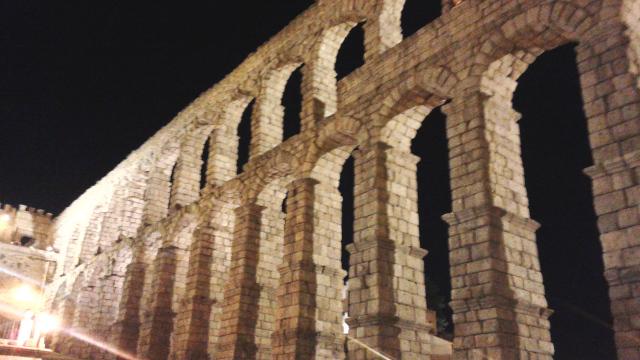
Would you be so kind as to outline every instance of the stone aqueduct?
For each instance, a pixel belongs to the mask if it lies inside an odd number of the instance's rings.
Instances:
[[[640,359],[640,117],[640,0],[443,0],[443,15],[404,40],[400,21],[404,0],[319,0],[224,79],[202,95],[64,211],[55,222],[54,237],[59,256],[55,278],[46,288],[49,305],[67,325],[144,359],[339,358],[363,359],[376,357],[352,342],[344,352],[341,291],[345,274],[341,267],[341,195],[337,188],[342,164],[351,153],[355,159],[355,218],[349,270],[348,305],[350,336],[397,359],[427,359],[431,351],[423,272],[425,251],[418,246],[416,156],[410,153],[410,143],[426,114],[440,105],[447,118],[453,212],[444,216],[450,226],[449,239],[455,335],[453,343],[455,359],[551,359],[554,350],[550,337],[547,305],[536,249],[536,222],[530,218],[519,145],[518,115],[510,102],[519,77],[542,52],[574,41],[594,163],[586,172],[592,179],[619,359]],[[283,142],[281,92],[291,72],[303,64],[301,132]],[[365,36],[365,64],[337,82],[333,65],[343,39],[356,24],[363,23]],[[255,100],[251,123],[250,160],[238,175],[236,167],[238,140],[237,127],[244,109]],[[62,334],[54,339],[57,350],[88,359],[115,358],[112,354]],[[209,151],[205,188],[200,192],[201,151]],[[287,194],[286,216],[280,205]]]

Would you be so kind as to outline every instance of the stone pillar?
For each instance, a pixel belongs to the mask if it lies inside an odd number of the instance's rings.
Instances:
[[[212,303],[210,296],[210,283],[213,249],[215,245],[215,238],[212,229],[206,226],[201,226],[196,231],[190,249],[189,262],[186,287],[186,295],[176,318],[175,335],[176,341],[172,359],[207,359],[208,355],[209,325]]]
[[[340,335],[341,325],[341,303],[339,299],[342,282],[342,270],[317,265],[314,259],[315,247],[320,248],[315,235],[316,218],[315,207],[316,201],[315,188],[318,183],[315,179],[305,178],[293,182],[288,189],[287,208],[285,227],[283,264],[279,267],[280,275],[280,284],[277,291],[277,305],[275,330],[272,336],[273,359],[338,359],[344,357],[342,336]]]
[[[99,309],[97,305],[99,300],[98,290],[93,281],[89,284],[84,284],[78,296],[71,327],[76,332],[90,336],[95,337],[94,326],[98,313]],[[85,359],[89,359],[92,349],[92,345],[77,338],[72,337],[69,342],[69,346],[66,353]]]
[[[178,253],[184,250],[172,245],[165,245],[159,249],[153,265],[153,277],[150,297],[151,301],[150,312],[143,321],[140,328],[140,339],[138,345],[138,355],[144,358],[162,360],[168,358],[170,347],[171,334],[173,330],[173,321],[175,314],[173,310],[174,286],[176,279],[176,273],[180,254]]]
[[[310,359],[314,358],[317,340],[315,322],[317,305],[316,300],[317,288],[313,255],[313,216],[314,186],[318,183],[312,179],[305,178],[293,182],[289,188],[287,200],[287,212],[285,224],[283,264],[279,267],[280,275],[280,284],[277,290],[277,305],[275,330],[272,336],[272,352],[275,359]]]
[[[136,353],[141,323],[140,316],[141,300],[143,296],[143,292],[145,277],[150,276],[147,272],[147,265],[144,261],[144,251],[143,246],[138,245],[134,250],[134,257],[132,262],[127,265],[124,282],[122,295],[120,302],[117,319],[113,327],[113,335],[112,342],[122,351],[132,354]]]
[[[239,139],[235,128],[214,129],[209,138],[210,147],[207,168],[207,184],[214,186],[219,186],[236,176],[237,172],[236,165],[237,167],[238,149]]]
[[[107,343],[111,340],[114,329],[113,326],[116,322],[118,310],[118,302],[123,293],[122,290],[124,277],[116,273],[110,273],[99,279],[98,304],[92,328],[95,335],[94,338],[100,341]],[[102,348],[95,346],[91,348],[90,358],[94,360],[115,359],[115,356]]]
[[[260,296],[260,290],[257,280],[257,267],[260,242],[261,219],[264,208],[254,203],[247,203],[235,209],[235,217],[234,240],[232,246],[232,257],[228,280],[225,292],[217,354],[217,359],[248,359],[255,358],[257,350],[256,339],[256,324],[258,317],[258,303]]]
[[[419,247],[416,171],[417,158],[412,154],[396,150],[380,142],[362,147],[354,153],[355,163],[355,204],[354,243],[347,247],[351,254],[349,271],[348,310],[349,335],[392,358],[429,358],[430,348],[428,333],[432,326],[426,323],[427,314],[423,258],[427,252]],[[349,356],[358,359],[374,359],[378,356],[349,341]]]
[[[588,121],[594,165],[585,171],[592,179],[593,194],[604,257],[605,277],[608,282],[617,351],[620,359],[640,359],[640,275],[640,214],[638,208],[640,201],[640,185],[639,181],[640,167],[640,90],[638,84],[637,44],[639,40],[637,15],[630,9],[622,8],[623,16],[634,18],[632,23],[625,25],[608,21],[577,46],[578,67],[580,72],[585,111]]]
[[[529,218],[528,202],[525,188],[520,152],[518,120],[519,116],[511,107],[509,99],[502,97],[492,97],[476,92],[454,100],[443,108],[447,116],[447,131],[449,146],[452,198],[452,213],[443,217],[450,224],[449,243],[452,289],[451,298],[455,335],[453,356],[457,359],[552,359],[553,347],[550,339],[547,304],[539,265],[535,235],[538,224]]]
[[[173,159],[166,159],[166,161],[157,160],[159,164],[154,168],[150,172],[144,196],[145,203],[142,218],[144,224],[152,224],[162,219],[168,214],[171,186],[171,174],[174,156]]]
[[[187,136],[182,145],[175,169],[174,177],[172,181],[170,201],[170,209],[187,205],[199,199],[200,192],[200,181],[202,161],[201,153],[210,149],[203,149],[207,135],[196,133]]]
[[[640,172],[640,152],[614,161],[609,161],[587,168],[586,172],[593,180],[594,199],[604,256],[605,277],[609,286],[609,294],[614,323],[615,339],[619,359],[633,359],[640,358],[640,325],[636,319],[640,318],[640,225],[638,205],[640,204],[640,187],[637,176]]]

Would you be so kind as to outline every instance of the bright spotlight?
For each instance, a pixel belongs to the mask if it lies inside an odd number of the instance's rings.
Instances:
[[[38,326],[41,332],[46,333],[58,330],[60,327],[61,323],[59,318],[55,316],[48,314],[40,314],[37,320]]]
[[[2,213],[1,215],[0,213],[0,224],[4,224],[8,223],[11,219],[11,217],[10,215],[6,213]]]
[[[39,294],[34,291],[32,287],[28,285],[24,284],[14,289],[13,296],[15,300],[19,303],[23,303],[32,304],[38,302],[40,298]]]

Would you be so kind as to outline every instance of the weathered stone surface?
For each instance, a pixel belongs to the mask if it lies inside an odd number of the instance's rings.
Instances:
[[[510,104],[519,77],[541,52],[575,41],[594,165],[585,171],[592,179],[619,359],[640,359],[640,289],[640,86],[640,0],[442,0],[444,15],[404,40],[400,23],[403,0],[320,0],[243,62],[235,71],[202,95],[56,218],[49,239],[58,252],[56,271],[46,288],[49,307],[63,318],[65,325],[148,359],[376,358],[362,343],[397,359],[441,359],[443,346],[433,341],[425,297],[423,251],[419,248],[416,170],[417,158],[410,153],[410,143],[428,112],[445,103],[453,205],[448,220],[455,333],[453,359],[549,359],[554,355],[535,237],[537,223],[530,218],[521,160],[518,115]],[[343,273],[340,266],[341,196],[337,188],[343,163],[353,152],[356,163],[354,242],[351,246],[347,307],[352,341],[346,345],[341,332]],[[283,142],[281,95],[288,76],[303,64],[301,132]],[[365,65],[337,82],[334,67],[342,40],[358,22],[365,22]],[[236,130],[244,110],[254,100],[250,160],[242,169],[236,169],[238,138]],[[83,358],[112,359],[116,356],[62,334],[55,338],[57,350]],[[209,151],[204,189],[200,188],[201,151]]]

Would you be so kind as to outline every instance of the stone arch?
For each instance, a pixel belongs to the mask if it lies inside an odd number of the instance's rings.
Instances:
[[[307,106],[307,112],[314,116],[314,120],[318,120],[333,115],[337,110],[338,105],[337,92],[337,84],[335,66],[338,54],[343,42],[349,34],[363,19],[359,18],[346,19],[323,30],[319,36],[319,38],[312,51],[313,57],[310,62],[310,67],[309,72],[311,80],[310,93],[312,104]]]
[[[78,291],[71,327],[77,333],[87,335],[95,338],[96,326],[100,314],[99,309],[99,280],[100,272],[98,268],[87,268],[87,270],[82,272],[75,281],[80,280],[80,287]],[[72,339],[72,346],[69,348],[70,354],[78,356],[82,358],[90,358],[93,348],[91,344],[76,337]]]
[[[261,81],[261,88],[254,111],[251,128],[252,138],[250,152],[250,158],[253,158],[266,152],[282,142],[283,134],[283,128],[284,108],[281,104],[283,92],[289,78],[294,71],[303,65],[302,61],[284,61],[266,73]]]
[[[314,143],[314,147],[308,149],[303,166],[302,173],[306,174],[311,171],[315,166],[317,161],[325,154],[333,150],[343,146],[355,145],[365,142],[369,135],[369,131],[363,122],[357,118],[345,116],[338,118],[319,129]]]
[[[379,33],[381,40],[382,49],[390,48],[401,42],[403,37],[402,32],[402,26],[401,22],[402,12],[406,0],[382,0],[382,6],[378,20],[380,24]]]
[[[164,274],[156,274],[156,276],[161,276],[164,280],[158,283],[171,288],[168,294],[165,293],[161,296],[169,296],[171,299],[164,299],[160,302],[170,301],[170,305],[167,310],[170,310],[174,315],[172,321],[173,325],[170,338],[169,351],[173,351],[177,346],[176,332],[175,330],[177,326],[175,315],[181,311],[181,307],[186,304],[187,277],[190,247],[194,239],[194,234],[199,221],[198,216],[194,213],[186,213],[176,223],[172,232],[170,243],[175,249],[175,269]],[[158,298],[155,306],[159,305]]]
[[[49,295],[50,304],[48,305],[49,313],[57,317],[60,321],[62,326],[65,326],[65,312],[69,312],[72,304],[70,300],[68,300],[67,278],[57,285],[57,289]],[[49,347],[57,350],[63,335],[57,332],[52,334],[47,342]],[[66,318],[69,318],[68,314]]]
[[[240,167],[245,164],[239,164],[240,146],[246,143],[248,147],[251,142],[251,133],[244,135],[248,135],[248,139],[240,139],[240,125],[243,115],[247,108],[254,99],[254,96],[238,92],[225,107],[220,118],[220,125],[216,126],[210,136],[210,145],[207,169],[207,183],[211,186],[218,186],[231,179],[237,174],[241,172]]]
[[[281,206],[287,195],[286,184],[290,182],[293,177],[285,175],[286,176],[273,178],[261,187],[255,198],[255,204],[260,209],[259,234],[257,245],[256,258],[247,261],[255,261],[256,274],[255,278],[256,290],[254,302],[255,311],[253,315],[256,320],[254,341],[255,347],[254,351],[259,358],[271,356],[273,347],[272,336],[276,328],[277,310],[277,291],[281,277],[280,270],[283,252],[285,215]],[[235,219],[237,224],[239,219]]]
[[[78,254],[80,250],[82,243],[82,239],[84,235],[82,224],[76,223],[73,227],[73,231],[69,235],[69,239],[67,244],[65,253],[65,257],[63,261],[64,266],[63,272],[66,273],[70,272],[73,268],[79,265],[78,260]]]
[[[426,116],[436,107],[443,105],[457,81],[457,77],[444,67],[437,67],[422,71],[418,71],[410,78],[394,89],[383,101],[383,107],[378,117],[382,127],[380,133],[380,140],[402,151],[410,152],[411,143]]]
[[[154,261],[158,256],[164,234],[159,231],[153,231],[141,236],[141,240],[134,249],[135,262],[140,262],[139,266],[131,268],[126,279],[128,292],[123,296],[119,320],[123,323],[119,343],[122,349],[138,354],[150,340],[144,335],[149,332],[154,303]],[[130,327],[129,331],[124,331],[125,327]]]
[[[216,199],[211,209],[205,209],[202,213],[203,220],[200,231],[202,236],[208,236],[213,238],[213,247],[209,267],[210,271],[209,276],[209,298],[212,304],[208,319],[209,319],[207,338],[207,349],[208,353],[211,358],[216,358],[216,353],[218,341],[220,334],[222,311],[222,307],[224,303],[224,289],[229,277],[229,270],[231,262],[231,251],[234,233],[235,218],[234,211],[237,207],[237,195],[230,199],[222,197]]]
[[[210,150],[204,148],[205,143],[213,130],[215,126],[208,124],[203,124],[188,132],[183,138],[176,164],[174,177],[171,188],[170,204],[170,208],[182,207],[192,203],[200,198],[200,181],[202,162],[202,153]],[[207,123],[212,122],[208,118]]]
[[[147,299],[148,309],[141,321],[140,336],[137,353],[141,356],[152,358],[165,358],[169,355],[174,344],[175,330],[175,316],[179,311],[185,292],[188,263],[188,252],[197,222],[197,218],[194,214],[197,206],[189,205],[171,218],[168,224],[156,256],[152,261],[148,292],[143,295]]]
[[[520,154],[519,114],[511,107],[512,96],[519,78],[533,61],[543,52],[571,42],[577,42],[578,65],[593,157],[597,165],[586,170],[594,179],[594,193],[598,191],[597,181],[611,180],[602,171],[602,164],[622,158],[627,151],[636,151],[639,137],[637,127],[623,124],[637,123],[640,94],[637,83],[637,75],[631,71],[633,59],[628,53],[628,40],[618,19],[613,19],[604,27],[595,21],[607,11],[596,14],[592,13],[601,3],[595,2],[591,6],[582,8],[574,3],[559,0],[534,7],[510,18],[487,35],[475,49],[477,54],[466,71],[470,76],[465,77],[456,88],[456,98],[447,109],[449,118],[450,147],[455,147],[451,156],[452,172],[453,202],[454,214],[470,213],[473,209],[470,205],[472,195],[478,210],[480,204],[489,208],[487,217],[495,218],[504,228],[512,226],[522,229],[522,244],[530,255],[526,262],[520,261],[508,243],[495,243],[507,264],[506,273],[502,267],[491,271],[506,277],[499,281],[511,284],[504,289],[504,296],[519,302],[526,302],[539,315],[539,327],[536,331],[546,338],[535,351],[551,358],[554,346],[548,340],[549,327],[547,306],[538,260],[535,231],[539,225],[530,219],[522,162]],[[462,184],[472,178],[470,174],[464,174],[460,165],[475,162],[475,167],[485,172],[482,186],[487,188],[464,192]],[[617,274],[623,266],[616,259],[607,264],[610,255],[614,258],[621,256],[624,251],[635,251],[628,248],[607,255],[607,235],[603,232],[600,238],[603,245],[606,274]],[[454,245],[464,231],[459,225],[466,220],[446,215],[453,229],[450,243]],[[526,289],[517,284],[517,271],[533,272],[537,280]],[[451,252],[452,270],[464,265],[464,249],[457,248]],[[466,310],[461,299],[453,299],[454,311],[460,310],[457,319],[463,319]],[[607,276],[610,286],[629,286],[621,276]],[[524,343],[533,331],[518,333],[516,348],[524,349]],[[461,153],[460,141],[464,135],[473,145],[472,151]],[[477,131],[468,131],[469,121],[479,120]],[[616,212],[607,204],[608,209],[597,215],[615,216]],[[627,235],[614,229],[608,229],[618,240]],[[610,188],[603,197],[611,201],[614,192]],[[597,194],[594,199],[596,211],[602,210]],[[607,124],[619,124],[617,133]],[[616,321],[628,323],[623,314]],[[617,171],[630,171],[626,164]],[[462,337],[453,343],[464,343],[466,338]],[[619,350],[625,347],[618,337]],[[620,117],[626,107],[627,118]],[[463,284],[466,279],[453,280]],[[616,306],[612,297],[612,309]]]
[[[476,87],[486,79],[487,72],[497,72],[515,81],[535,58],[545,50],[549,50],[566,43],[586,38],[596,23],[596,16],[588,9],[564,0],[562,1],[549,1],[545,4],[533,7],[507,20],[493,31],[487,34],[474,49],[474,57],[471,65],[468,70],[470,76],[462,78],[455,90],[456,94],[466,89]]]
[[[74,329],[74,321],[75,313],[81,309],[78,304],[79,296],[82,290],[85,276],[84,272],[80,272],[75,275],[75,277],[68,277],[67,282],[66,294],[63,304],[62,313],[60,314],[61,326],[67,329]],[[72,337],[64,333],[59,333],[58,338],[55,345],[55,349],[60,352],[68,353],[76,340]]]
[[[292,149],[284,149],[271,156],[265,163],[266,165],[256,169],[251,174],[252,178],[251,181],[243,182],[241,186],[240,195],[242,203],[251,202],[255,202],[259,205],[265,201],[265,189],[270,186],[279,179],[288,177],[293,175],[300,166],[303,159],[299,157],[304,155],[294,153]]]
[[[82,246],[80,253],[80,261],[84,263],[88,262],[96,253],[99,246],[100,235],[107,210],[107,209],[101,201],[93,210],[89,219]],[[108,199],[103,202],[108,203]]]
[[[162,219],[168,214],[170,201],[171,190],[172,172],[179,154],[179,144],[177,139],[170,139],[155,153],[152,156],[153,159],[144,197],[145,201],[145,206],[143,216],[143,222],[147,224],[152,224]]]

